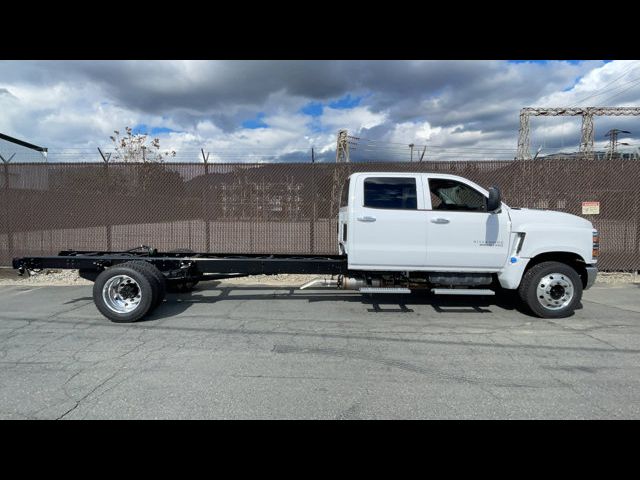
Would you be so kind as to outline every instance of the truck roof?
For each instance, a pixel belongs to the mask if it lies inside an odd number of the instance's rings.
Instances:
[[[350,175],[349,178],[355,178],[365,176],[400,177],[410,175],[426,175],[432,177],[462,181],[463,182],[474,186],[486,195],[488,195],[488,191],[480,185],[467,178],[462,176],[444,173],[428,172],[404,172],[367,171],[363,172],[355,172]]]
[[[361,176],[395,176],[418,175],[426,175],[434,177],[446,178],[457,179],[462,179],[466,181],[470,181],[467,178],[456,175],[443,173],[429,172],[402,172],[368,171],[363,172],[355,172],[350,175],[350,177]]]

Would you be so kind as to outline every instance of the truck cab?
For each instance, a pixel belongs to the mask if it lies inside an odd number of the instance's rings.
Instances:
[[[598,233],[589,221],[577,216],[555,211],[512,208],[502,202],[498,188],[487,190],[466,178],[447,174],[382,172],[369,173],[352,173],[343,187],[339,212],[339,251],[347,256],[349,270],[374,279],[376,272],[386,272],[395,285],[402,277],[408,285],[413,281],[433,286],[435,293],[461,294],[488,293],[485,287],[491,285],[510,290],[518,289],[521,297],[540,316],[560,317],[571,313],[579,302],[583,289],[589,288],[595,280],[597,256],[599,244]]]

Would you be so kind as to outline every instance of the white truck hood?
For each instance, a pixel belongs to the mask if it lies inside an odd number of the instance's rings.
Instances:
[[[547,210],[509,208],[509,213],[512,223],[512,230],[517,232],[523,227],[530,225],[544,225],[551,228],[563,227],[572,228],[578,228],[593,229],[592,222],[578,216],[562,212]]]

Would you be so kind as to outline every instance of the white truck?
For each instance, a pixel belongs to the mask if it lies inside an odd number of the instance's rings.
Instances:
[[[536,314],[542,317],[563,317],[572,313],[581,300],[582,291],[592,286],[597,275],[596,260],[599,250],[599,236],[590,221],[577,216],[560,212],[509,207],[501,201],[499,189],[493,187],[488,191],[468,179],[453,175],[421,173],[390,173],[357,173],[350,176],[343,190],[339,215],[339,249],[348,258],[348,271],[360,271],[371,276],[370,285],[380,286],[404,284],[409,288],[428,285],[435,294],[474,295],[493,294],[497,286],[509,290],[517,289],[522,300]]]
[[[124,252],[61,251],[57,256],[15,258],[12,265],[21,272],[44,268],[79,268],[81,276],[94,280],[93,296],[96,306],[107,318],[117,322],[135,321],[145,316],[163,300],[168,284],[187,290],[202,280],[261,274],[292,273],[317,273],[325,276],[300,287],[322,286],[358,290],[366,294],[407,293],[416,290],[426,290],[439,295],[493,295],[498,290],[516,290],[524,303],[537,316],[549,318],[567,317],[579,306],[583,290],[593,286],[597,273],[596,263],[599,250],[599,234],[589,221],[577,216],[554,211],[513,208],[502,203],[499,188],[486,190],[468,179],[446,174],[380,172],[353,173],[343,186],[339,211],[337,255],[226,254],[196,253],[185,249],[162,253],[145,246]]]

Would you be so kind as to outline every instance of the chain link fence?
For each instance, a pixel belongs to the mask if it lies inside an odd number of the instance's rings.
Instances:
[[[134,164],[58,163],[4,163],[0,175],[0,265],[10,265],[12,257],[50,255],[66,249],[89,250],[122,250],[145,244],[163,251],[179,248],[190,248],[197,252],[252,253],[332,254],[337,252],[336,218],[341,187],[349,174],[356,171],[431,172],[451,173],[466,177],[486,187],[496,185],[501,188],[504,201],[511,206],[552,209],[580,215],[583,201],[600,201],[600,214],[587,216],[601,233],[600,268],[604,270],[640,270],[640,162],[632,160],[591,161],[569,158],[530,161],[457,161],[453,162],[314,164],[288,163],[252,164],[138,163]]]

